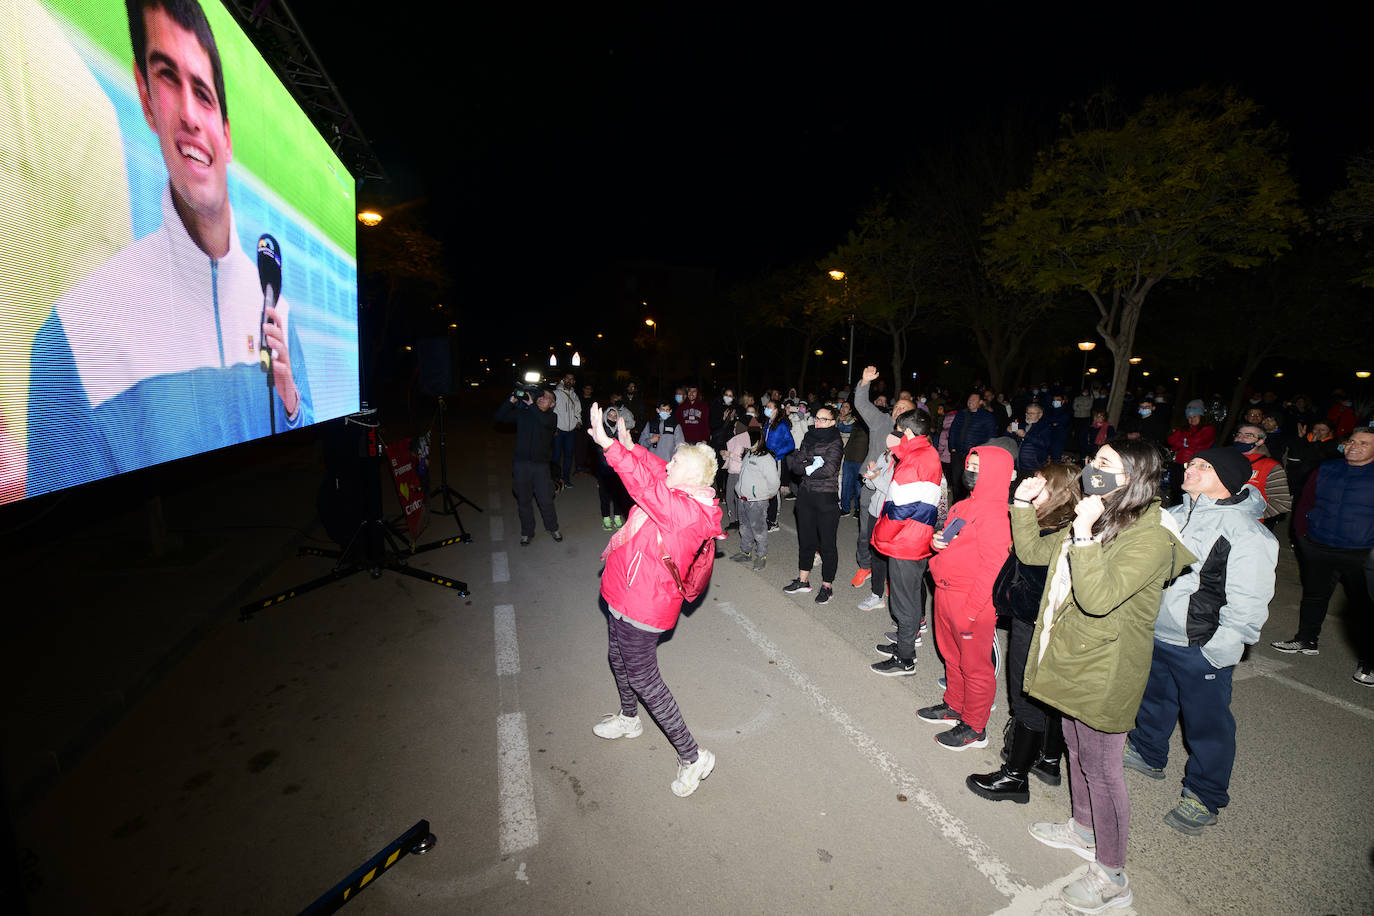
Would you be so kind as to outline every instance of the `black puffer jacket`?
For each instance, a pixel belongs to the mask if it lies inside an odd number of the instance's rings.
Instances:
[[[837,495],[843,459],[843,443],[839,431],[832,425],[822,429],[813,428],[806,433],[799,448],[788,454],[785,460],[794,476],[796,489],[800,492]],[[810,475],[806,475],[806,468],[812,464],[815,457],[823,458],[825,462]]]

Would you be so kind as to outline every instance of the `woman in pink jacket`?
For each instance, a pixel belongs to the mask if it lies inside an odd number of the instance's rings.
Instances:
[[[715,755],[697,746],[657,665],[657,646],[661,635],[675,627],[684,599],[663,557],[670,557],[683,577],[704,540],[720,535],[721,512],[712,488],[718,464],[709,444],[680,445],[667,463],[634,444],[622,421],[617,422],[617,440],[604,431],[602,410],[596,403],[591,408],[589,434],[604,451],[608,464],[618,473],[635,504],[622,527],[612,537],[602,556],[606,564],[601,577],[601,595],[608,608],[609,661],[620,695],[620,712],[606,716],[592,729],[597,736],[608,739],[639,737],[643,730],[637,709],[641,701],[675,747],[679,760],[672,791],[681,798],[690,795],[713,770]]]

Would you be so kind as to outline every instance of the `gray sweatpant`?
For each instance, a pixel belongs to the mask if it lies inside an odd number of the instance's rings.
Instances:
[[[740,498],[738,509],[739,513],[741,550],[754,556],[767,556],[768,530],[766,517],[770,500],[748,501]]]

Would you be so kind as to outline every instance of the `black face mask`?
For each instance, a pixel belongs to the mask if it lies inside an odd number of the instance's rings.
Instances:
[[[979,472],[966,469],[962,473],[962,479],[965,487],[971,491],[975,486]]]
[[[1087,466],[1081,471],[1080,478],[1083,490],[1086,495],[1093,495],[1104,496],[1118,489],[1122,484],[1121,478],[1117,474]]]

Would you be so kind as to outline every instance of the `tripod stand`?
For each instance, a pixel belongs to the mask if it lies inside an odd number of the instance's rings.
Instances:
[[[451,515],[457,524],[460,533],[456,536],[442,539],[414,547],[411,553],[418,553],[450,545],[454,543],[470,543],[472,538],[463,525],[458,510],[459,505],[467,504],[480,513],[485,511],[449,485],[447,477],[446,442],[446,406],[445,399],[441,394],[438,398],[439,453],[440,485],[430,493],[431,500],[438,495],[442,500],[442,508],[435,514],[442,515]]]
[[[339,561],[328,574],[241,606],[239,620],[246,621],[260,611],[365,570],[374,579],[380,578],[384,569],[458,591],[460,598],[470,595],[466,582],[408,566],[401,559],[410,552],[400,541],[382,518],[380,465],[382,450],[377,434],[376,410],[365,410],[347,418],[345,422],[367,427],[368,452],[365,477],[371,484],[369,512],[372,516],[360,523],[342,550],[332,550],[307,546],[299,548],[298,555],[335,558]]]

